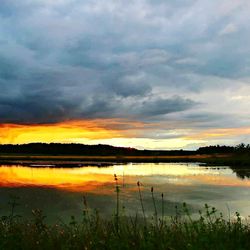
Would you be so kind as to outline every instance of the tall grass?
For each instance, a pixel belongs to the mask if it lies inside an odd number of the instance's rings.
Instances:
[[[161,193],[161,216],[159,216],[155,202],[156,195],[151,187],[151,196],[154,209],[154,214],[152,218],[146,216],[140,181],[137,183],[138,189],[139,199],[142,211],[141,215],[136,214],[132,217],[123,215],[120,211],[120,190],[117,176],[115,174],[116,207],[115,212],[115,216],[110,218],[103,218],[95,211],[89,209],[86,197],[83,198],[83,207],[82,220],[76,221],[73,216],[68,224],[62,222],[52,225],[46,224],[46,219],[41,210],[32,210],[33,219],[27,221],[14,213],[17,203],[15,199],[10,202],[11,210],[10,214],[0,219],[0,249],[70,249],[151,249],[216,249],[220,250],[227,249],[250,249],[250,225],[242,219],[238,212],[230,221],[224,218],[215,208],[205,205],[204,209],[201,211],[198,219],[193,219],[189,211],[188,205],[184,203],[182,207],[176,207],[176,214],[170,217],[164,215],[164,195]]]

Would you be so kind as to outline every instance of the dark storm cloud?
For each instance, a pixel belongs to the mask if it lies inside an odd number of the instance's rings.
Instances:
[[[0,122],[5,123],[5,122],[10,123],[48,123],[59,122],[64,120],[70,117],[74,117],[74,112],[77,107],[76,103],[73,102],[60,97],[60,91],[53,89],[49,89],[51,90],[43,91],[31,90],[23,94],[21,90],[21,94],[12,98],[6,98],[1,97],[0,102]]]
[[[189,99],[184,99],[180,97],[176,96],[168,99],[159,99],[146,101],[142,103],[141,110],[142,108],[141,114],[147,117],[169,114],[170,113],[184,111],[189,109],[198,104]]]
[[[19,91],[19,94],[11,98],[0,95],[0,122],[15,123],[48,123],[59,122],[71,119],[100,118],[127,118],[132,117],[135,119],[147,120],[151,117],[187,110],[194,106],[196,103],[190,100],[179,97],[175,97],[167,99],[155,99],[145,98],[142,100],[131,99],[128,103],[122,99],[114,95],[100,94],[90,96],[83,94],[74,97],[54,87],[43,89],[42,86],[35,88],[31,85]]]
[[[145,121],[166,121],[172,113],[176,121],[193,121],[201,127],[211,127],[211,120],[219,120],[218,126],[222,127],[233,121],[237,125],[245,124],[247,119],[234,119],[235,114],[247,116],[243,111],[248,105],[247,96],[249,89],[250,50],[248,45],[250,41],[249,22],[249,2],[243,0],[223,1],[219,2],[210,0],[200,1],[187,0],[169,1],[157,0],[117,1],[41,0],[33,1],[1,0],[0,10],[0,123],[50,123],[74,119],[97,118],[131,118]],[[218,118],[214,117],[212,112],[223,113],[227,108],[229,115]]]

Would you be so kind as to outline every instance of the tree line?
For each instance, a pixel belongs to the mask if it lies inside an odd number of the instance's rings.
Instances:
[[[206,153],[204,154],[222,153],[250,153],[250,144],[246,144],[242,143],[235,146],[218,145],[212,146],[200,147],[197,151],[197,153],[202,154]]]
[[[73,144],[51,143],[31,143],[27,144],[16,145],[10,144],[4,144],[0,145],[0,154],[30,154],[53,155],[74,155],[97,156],[119,155],[130,156],[159,156],[170,155],[174,156],[183,155],[205,154],[226,153],[250,153],[250,145],[242,143],[236,146],[232,146],[220,145],[201,147],[196,150],[141,150],[133,148],[127,147],[116,147],[108,145],[104,145],[100,144],[96,145]]]

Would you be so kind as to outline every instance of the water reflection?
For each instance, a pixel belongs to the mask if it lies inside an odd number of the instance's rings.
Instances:
[[[154,186],[156,193],[156,199],[160,206],[160,195],[164,192],[166,207],[166,212],[169,214],[173,213],[175,205],[186,201],[194,210],[198,210],[204,203],[208,203],[226,212],[228,204],[232,211],[239,211],[244,215],[248,215],[250,208],[250,180],[238,178],[247,175],[237,169],[237,176],[232,169],[226,167],[222,168],[209,168],[195,164],[156,164],[148,163],[146,164],[136,164],[118,165],[102,168],[96,167],[66,168],[36,168],[17,166],[0,166],[0,198],[1,204],[7,203],[9,194],[15,194],[21,197],[22,209],[21,213],[25,213],[35,207],[44,209],[51,217],[56,216],[64,217],[71,214],[80,213],[81,209],[81,195],[87,195],[91,207],[102,210],[105,214],[112,214],[115,202],[114,183],[114,173],[118,176],[121,189],[121,202],[126,208],[128,213],[133,213],[140,210],[136,182],[139,181],[143,184],[143,195],[147,210],[152,211],[152,204],[150,196],[150,187]],[[8,209],[4,205],[0,211],[2,214]]]
[[[250,168],[240,169],[235,167],[231,167],[231,168],[233,171],[234,172],[235,172],[237,177],[241,179],[250,179]]]
[[[88,191],[94,191],[100,187],[100,186],[114,184],[113,175],[115,174],[119,177],[123,184],[129,185],[135,183],[141,178],[146,179],[148,184],[154,185],[158,185],[162,183],[172,183],[178,185],[191,185],[202,184],[226,186],[250,186],[250,180],[242,181],[246,176],[249,177],[250,173],[248,173],[244,170],[235,169],[233,170],[240,179],[236,178],[230,168],[211,168],[203,167],[193,164],[138,164],[118,165],[102,168],[90,166],[91,167],[71,168],[37,168],[18,166],[0,166],[0,187],[15,187],[28,186],[47,187],[63,189],[77,192]]]

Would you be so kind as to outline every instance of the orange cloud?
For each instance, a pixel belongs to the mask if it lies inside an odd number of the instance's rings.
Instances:
[[[223,137],[232,137],[242,135],[249,135],[250,133],[250,127],[243,127],[239,128],[229,128],[211,129],[207,130],[197,133],[192,134],[184,138],[187,140],[202,140],[218,138]]]
[[[104,139],[120,137],[122,135],[121,131],[111,127],[110,128],[106,128],[102,125],[104,121],[96,120],[87,121],[77,121],[60,123],[56,124],[36,125],[24,125],[4,124],[0,125],[0,143],[14,143],[16,144],[34,142],[68,142],[87,139],[87,140],[98,139]]]
[[[30,124],[0,124],[0,144],[6,144],[10,143],[14,144],[18,144],[34,142],[43,142],[45,143],[56,142],[68,143],[72,142],[87,143],[93,140],[102,140],[118,138],[130,138],[135,137],[145,129],[153,129],[151,128],[158,125],[156,124],[152,124],[122,119],[96,119],[92,120],[70,121],[54,124],[42,124],[38,125]]]

